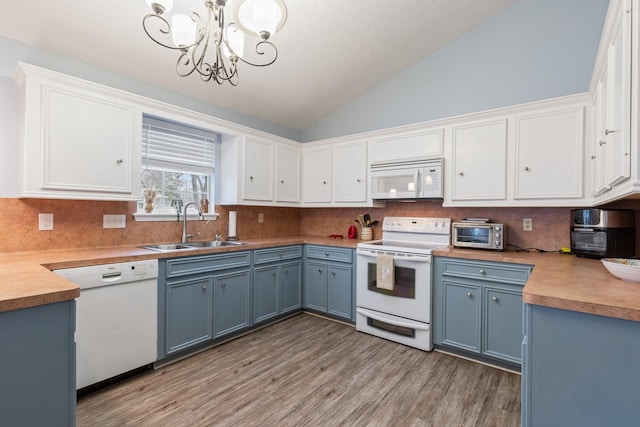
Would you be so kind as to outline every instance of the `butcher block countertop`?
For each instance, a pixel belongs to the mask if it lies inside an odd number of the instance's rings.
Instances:
[[[164,258],[257,249],[296,244],[312,244],[351,248],[355,248],[360,241],[307,236],[294,236],[256,239],[242,239],[247,245],[173,252],[159,252],[132,246],[127,247],[85,248],[55,251],[46,251],[0,254],[0,312],[14,310],[63,301],[76,298],[80,295],[79,287],[54,274],[49,270],[57,269],[158,258]],[[555,253],[538,253],[507,251],[501,252],[454,248],[450,247],[432,252],[436,256],[440,256],[524,264],[534,266],[533,271],[523,290],[523,300],[527,303],[635,321],[640,321],[640,285],[627,283],[616,278],[607,271],[599,260],[589,259]]]
[[[640,284],[627,283],[610,274],[599,260],[583,258],[559,253],[518,252],[512,251],[499,252],[482,250],[450,248],[434,251],[434,255],[441,256],[534,265],[532,273],[523,290],[523,301],[532,304],[640,322]]]
[[[150,259],[172,258],[178,256],[187,256],[243,250],[249,250],[296,244],[313,244],[355,248],[359,240],[299,236],[253,239],[242,239],[246,245],[170,252],[159,252],[134,246],[98,248],[82,248],[65,250],[12,253],[0,253],[0,312],[15,310],[64,301],[80,297],[80,292],[78,286],[54,274],[49,270],[93,265]]]

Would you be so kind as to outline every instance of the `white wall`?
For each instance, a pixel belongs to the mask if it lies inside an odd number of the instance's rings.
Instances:
[[[0,76],[0,197],[15,197],[17,193],[17,173],[18,147],[18,96],[17,89],[10,78]]]

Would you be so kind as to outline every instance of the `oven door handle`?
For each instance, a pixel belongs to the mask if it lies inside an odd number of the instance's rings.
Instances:
[[[357,307],[356,312],[361,314],[369,318],[376,320],[393,325],[398,326],[404,327],[412,329],[426,330],[426,331],[430,330],[430,324],[418,324],[418,322],[411,322],[411,323],[400,321],[395,319],[391,319],[378,315],[374,312],[363,308]]]
[[[405,256],[393,255],[394,261],[402,261],[420,263],[431,263],[431,255],[417,255]],[[365,249],[358,249],[357,255],[361,255],[370,258],[377,258],[378,253],[373,251],[369,251]]]

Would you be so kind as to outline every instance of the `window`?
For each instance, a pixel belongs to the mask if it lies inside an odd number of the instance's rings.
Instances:
[[[184,205],[192,201],[198,203],[206,199],[210,201],[214,199],[212,193],[214,173],[214,144],[220,139],[216,133],[206,130],[144,114],[143,118],[142,141],[142,170],[141,175],[143,190],[153,190],[155,194],[153,212],[175,211],[175,200],[181,200]]]

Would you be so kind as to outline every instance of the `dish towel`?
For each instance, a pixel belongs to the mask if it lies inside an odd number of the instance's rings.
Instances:
[[[379,254],[377,257],[377,278],[376,287],[381,289],[392,290],[394,289],[394,259],[393,255],[389,255]]]

